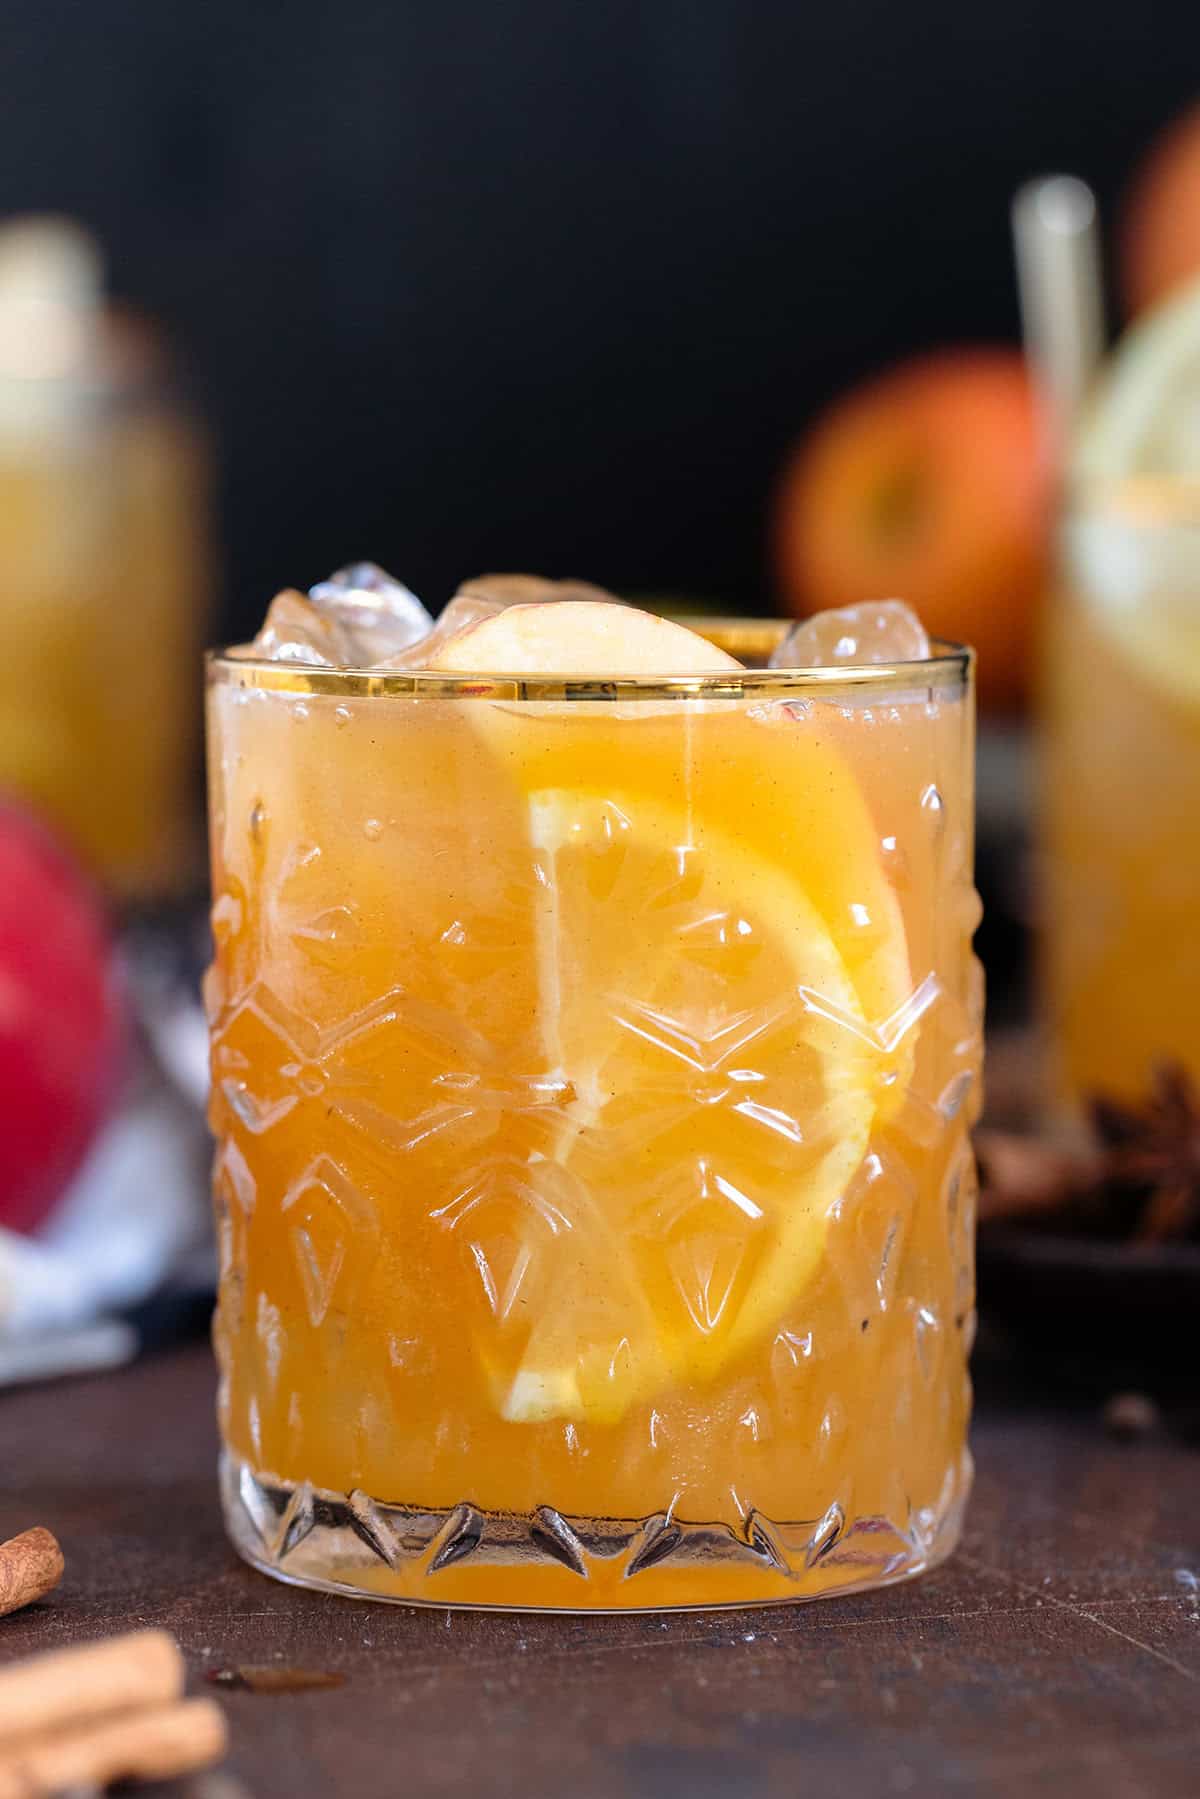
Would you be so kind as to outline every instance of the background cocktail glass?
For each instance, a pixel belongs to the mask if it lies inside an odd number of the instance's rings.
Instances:
[[[1147,1095],[1156,1068],[1171,1062],[1200,1077],[1200,587],[1200,486],[1146,478],[1083,491],[1070,503],[1061,527],[1059,591],[1048,615],[1044,686],[1041,829],[1043,982],[1060,1100],[1105,1093],[1133,1102]]]

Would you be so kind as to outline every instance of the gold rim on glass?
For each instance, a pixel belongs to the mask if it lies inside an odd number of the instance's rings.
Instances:
[[[593,675],[446,674],[433,671],[336,668],[260,658],[241,651],[213,651],[206,658],[208,683],[261,690],[344,697],[451,697],[514,701],[757,700],[792,697],[817,690],[870,687],[901,688],[906,691],[965,687],[974,661],[973,649],[936,638],[930,658],[885,664],[852,664],[795,669],[750,668],[706,675],[600,677]],[[792,626],[790,620],[698,618],[675,620],[731,655],[765,661]]]

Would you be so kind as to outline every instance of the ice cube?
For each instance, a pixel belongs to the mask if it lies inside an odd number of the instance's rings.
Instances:
[[[858,664],[887,664],[927,659],[932,654],[929,638],[915,613],[902,601],[888,600],[823,611],[795,626],[772,654],[769,665],[773,670]]]
[[[352,666],[374,666],[394,656],[426,637],[433,628],[433,619],[420,600],[408,588],[374,564],[365,562],[348,566],[310,589],[309,598],[336,626],[350,654],[346,659]]]
[[[460,590],[444,608],[432,630],[410,647],[387,659],[381,666],[386,669],[424,669],[444,642],[458,631],[489,617],[504,609],[504,603]]]
[[[334,666],[349,661],[349,647],[337,621],[317,607],[313,601],[297,590],[287,589],[279,593],[271,602],[263,624],[250,647],[252,652],[266,659],[320,666]]]
[[[615,597],[599,587],[573,580],[555,580],[524,574],[495,574],[477,577],[461,585],[443,610],[431,632],[427,636],[388,660],[384,666],[393,669],[420,669],[426,667],[448,639],[456,633],[504,610],[509,606],[567,600],[598,600],[614,603]]]

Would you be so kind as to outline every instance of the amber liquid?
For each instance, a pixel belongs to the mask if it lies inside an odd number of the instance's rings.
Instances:
[[[216,960],[211,973],[222,1434],[239,1477],[298,1493],[276,1529],[240,1546],[284,1577],[439,1603],[628,1608],[804,1597],[919,1571],[951,1547],[967,1489],[974,1177],[967,1132],[978,1105],[982,991],[972,954],[972,728],[969,702],[947,690],[800,705],[495,707],[485,700],[309,695],[214,685],[209,700]],[[472,1555],[471,1520],[503,1515],[586,1540],[585,1520],[654,1521],[623,1554]],[[454,1515],[452,1551],[369,1553],[381,1506]],[[313,1547],[345,1496],[375,1524],[352,1530],[323,1557]]]
[[[1100,544],[1113,552],[1112,580],[1130,584],[1131,616],[1114,621],[1078,567],[1051,612],[1045,671],[1042,769],[1043,975],[1059,1099],[1074,1107],[1088,1094],[1105,1093],[1136,1103],[1147,1096],[1157,1066],[1175,1062],[1200,1079],[1200,583],[1200,526],[1179,546],[1172,572],[1190,555],[1195,586],[1157,587],[1153,572],[1169,525],[1134,528],[1117,518]]]
[[[121,900],[145,900],[171,894],[195,880],[197,863],[193,809],[199,724],[195,666],[202,635],[207,565],[199,452],[186,426],[164,412],[131,410],[0,448],[0,561],[3,607],[0,635],[0,782],[56,825],[107,891]]]

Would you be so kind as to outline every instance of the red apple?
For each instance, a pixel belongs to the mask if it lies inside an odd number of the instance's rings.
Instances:
[[[822,415],[796,450],[780,485],[774,517],[775,570],[786,604],[797,616],[865,601],[899,597],[915,609],[931,634],[972,643],[977,650],[981,701],[991,709],[1009,709],[1024,700],[1029,676],[1035,612],[1047,575],[1051,488],[1033,388],[1020,353],[1005,348],[946,350],[907,362],[857,388]]]
[[[125,1045],[124,1013],[111,940],[101,905],[71,859],[43,825],[15,805],[0,800],[0,1226],[30,1232],[47,1216],[82,1160],[117,1090]]]
[[[1120,238],[1120,267],[1122,287],[1127,307],[1132,315],[1150,307],[1189,278],[1200,275],[1200,106],[1199,102],[1169,124],[1154,141],[1135,172],[1123,205]]]

